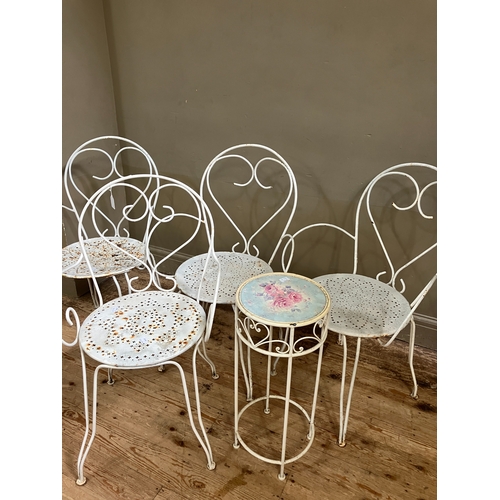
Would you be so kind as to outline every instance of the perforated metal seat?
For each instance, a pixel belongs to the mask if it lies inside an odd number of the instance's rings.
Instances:
[[[398,332],[408,324],[412,313],[410,305],[406,298],[391,286],[372,278],[361,275],[345,274],[331,274],[314,278],[321,285],[328,291],[331,298],[331,304],[328,323],[329,330],[334,331],[342,335],[347,335],[357,337],[370,337],[391,336]]]
[[[241,283],[254,276],[272,271],[271,266],[257,257],[251,255],[234,252],[217,252],[217,256],[221,267],[220,290],[217,300],[217,304],[234,304],[237,289]],[[193,257],[180,265],[176,272],[177,280],[180,289],[189,296],[194,296],[201,283],[201,300],[209,303],[213,302],[215,283],[215,274],[210,272],[211,266],[208,266],[208,271],[202,281],[202,273],[206,264],[207,254]]]

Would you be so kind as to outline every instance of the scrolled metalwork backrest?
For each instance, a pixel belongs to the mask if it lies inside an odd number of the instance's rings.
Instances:
[[[232,251],[259,256],[259,250],[255,243],[255,238],[281,213],[287,214],[284,218],[283,231],[272,236],[277,240],[275,246],[270,246],[271,254],[268,263],[272,262],[280,245],[281,241],[289,226],[295,212],[297,201],[297,183],[292,169],[283,157],[269,147],[257,144],[241,144],[229,148],[218,154],[209,164],[205,170],[200,185],[200,194],[207,200],[212,200],[238,234],[241,241],[236,242],[232,247]],[[238,225],[220,200],[220,196],[216,195],[212,189],[212,176],[216,174],[217,167],[228,169],[237,163],[248,167],[249,176],[246,182],[233,182],[234,186],[245,188],[253,183],[264,190],[271,190],[274,186],[264,184],[259,177],[259,168],[270,162],[279,165],[286,173],[288,184],[288,190],[285,194],[283,201],[279,206],[252,234],[248,234]],[[254,152],[259,151],[263,154],[257,160],[249,158],[251,149]],[[229,159],[234,162],[230,166],[221,163]]]
[[[150,290],[176,291],[175,269],[187,246],[193,242],[198,245],[203,245],[203,251],[209,253],[204,272],[217,272],[215,298],[218,294],[220,277],[219,263],[214,251],[214,227],[211,212],[197,192],[177,179],[161,175],[135,174],[115,179],[97,190],[88,200],[81,213],[78,228],[79,245],[82,250],[82,258],[90,269],[100,305],[104,304],[102,294],[93,270],[90,257],[85,249],[86,231],[83,220],[91,219],[95,233],[101,238],[105,239],[116,254],[116,258],[126,258],[136,264],[135,271],[123,275],[132,293]],[[107,227],[102,222],[100,202],[106,197],[109,190],[117,188],[134,193],[134,206],[126,205],[122,211],[122,216],[133,228],[143,232],[142,240],[145,245],[145,259],[129,252],[127,247],[108,239],[110,235]],[[207,316],[207,333],[211,328],[215,308],[211,308]],[[151,180],[149,189],[145,190],[137,186],[137,180]]]
[[[87,141],[81,145],[72,153],[65,166],[63,179],[67,205],[63,204],[63,209],[74,215],[76,225],[81,215],[81,208],[90,198],[95,190],[114,179],[124,177],[119,167],[125,153],[135,151],[144,156],[144,162],[141,158],[140,168],[144,168],[144,174],[157,175],[158,171],[154,161],[147,151],[140,145],[126,138],[118,136],[100,136]],[[106,219],[113,230],[115,236],[128,236],[125,216],[117,219],[109,213],[101,212],[101,216]],[[80,183],[75,175],[75,169],[80,169],[79,159],[84,160],[88,175]],[[112,188],[109,192],[109,200],[111,208],[115,208],[115,199]],[[83,185],[87,179],[98,186],[89,192],[89,187]],[[98,175],[91,170],[98,165],[105,171]],[[145,191],[149,188],[151,180],[147,180]],[[128,205],[133,207],[135,202],[127,200]],[[107,169],[103,168],[107,164]]]
[[[372,199],[378,189],[386,189],[387,183],[384,187],[384,181],[393,180],[403,181],[411,193],[409,202],[402,206],[393,201],[390,208],[399,212],[412,211],[423,220],[433,220],[435,215],[423,212],[422,203],[424,198],[431,193],[432,188],[437,189],[437,167],[423,163],[404,163],[387,168],[371,180],[364,190],[359,200],[356,211],[355,222],[354,255],[354,273],[357,273],[361,254],[367,250],[362,248],[361,237],[361,220],[364,212],[368,218],[371,227],[385,258],[386,269],[380,271],[375,277],[379,280],[391,285],[400,292],[404,293],[406,289],[406,282],[401,276],[403,272],[427,254],[437,247],[437,239],[422,250],[417,251],[414,255],[409,254],[404,256],[398,255],[397,262],[393,250],[389,249],[382,234],[381,225],[374,213],[373,203]],[[399,192],[406,187],[399,181],[397,184]],[[436,276],[432,276],[430,284],[434,282]]]

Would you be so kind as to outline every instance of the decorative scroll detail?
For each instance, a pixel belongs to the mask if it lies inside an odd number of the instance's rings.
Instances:
[[[63,204],[62,208],[73,214],[78,222],[80,214],[75,203],[75,198],[78,198],[82,204],[87,203],[92,193],[86,193],[80,186],[75,179],[73,170],[75,166],[75,160],[84,153],[95,152],[101,155],[105,160],[105,164],[109,162],[109,171],[101,176],[91,174],[91,178],[100,181],[104,184],[114,179],[120,179],[124,177],[117,168],[118,162],[124,151],[136,151],[143,155],[146,161],[147,167],[144,173],[154,174],[158,174],[157,168],[153,160],[147,151],[138,144],[125,138],[117,136],[101,136],[88,141],[83,144],[75,150],[68,160],[64,172],[64,185],[67,198],[68,198],[69,206]],[[107,221],[112,230],[107,236],[130,236],[126,227],[123,227],[129,211],[140,201],[138,199],[133,202],[123,209],[123,217],[117,221],[112,219],[108,214],[103,211],[99,211],[100,216]],[[97,144],[107,141],[116,145],[118,142],[128,144],[119,148],[117,152],[113,156],[101,147],[94,146]],[[109,189],[110,204],[113,209],[116,208],[113,192],[113,188]],[[145,190],[149,189],[153,179],[148,179]]]
[[[127,263],[127,268],[122,269],[122,273],[128,272],[134,268],[141,268],[141,277],[126,274],[125,279],[129,292],[142,292],[152,288],[164,291],[174,291],[178,285],[174,274],[169,274],[161,270],[166,263],[179,253],[200,233],[205,233],[213,273],[214,291],[217,297],[220,284],[219,262],[213,250],[213,223],[210,212],[198,193],[181,182],[165,176],[150,176],[146,174],[136,174],[115,180],[99,189],[89,200],[83,209],[79,224],[79,247],[82,255],[80,265],[86,265],[89,270],[90,277],[94,282],[98,299],[102,301],[98,284],[95,278],[99,276],[95,258],[90,250],[89,241],[85,239],[84,219],[93,221],[93,229],[97,234],[97,244],[105,246],[115,263]],[[132,240],[142,247],[142,252],[137,251],[128,240],[108,236],[109,229],[101,227],[102,221],[99,215],[102,207],[101,201],[111,189],[122,188],[128,195],[131,191],[140,203],[137,207],[137,214],[132,217],[130,205],[123,209],[123,218],[131,223],[140,222],[144,234],[142,242]],[[170,225],[175,219],[180,222],[173,229],[182,227],[186,234],[165,256],[157,260],[148,249],[155,233],[168,234]],[[151,188],[147,193],[136,186],[137,179],[152,179]],[[179,199],[178,192],[182,192],[183,205],[181,210],[177,210],[170,201]],[[203,278],[208,273],[208,259],[201,272]],[[184,224],[185,220],[195,221],[191,224]],[[97,257],[102,258],[104,254],[100,253]],[[113,273],[118,275],[118,269]],[[189,197],[191,201],[187,203]]]
[[[400,176],[409,180],[414,189],[414,197],[408,205],[404,206],[400,206],[393,202],[392,205],[396,210],[403,211],[407,211],[416,207],[420,216],[426,219],[433,219],[433,216],[424,213],[421,206],[423,196],[430,187],[437,185],[437,181],[431,181],[421,187],[415,177],[407,172],[400,170],[404,167],[422,167],[436,171],[436,167],[430,165],[417,163],[397,165],[385,170],[373,179],[364,190],[359,202],[356,214],[355,262],[354,267],[354,273],[356,273],[358,260],[359,230],[359,223],[361,207],[366,206],[367,214],[385,257],[389,268],[389,272],[383,271],[377,274],[376,279],[382,281],[382,277],[388,275],[389,279],[385,282],[403,294],[406,289],[406,282],[398,276],[403,271],[436,247],[437,243],[431,245],[397,269],[390,256],[372,212],[370,203],[373,190],[378,183],[383,179],[392,176]],[[399,277],[399,286],[397,285]]]
[[[246,316],[238,316],[237,321],[237,333],[246,345],[256,350],[276,356],[291,356],[303,354],[316,350],[323,343],[324,339],[322,333],[323,319],[316,322],[313,326],[313,330],[311,335],[301,336],[290,342],[290,329],[280,329],[274,328],[279,331],[277,337],[272,336],[271,331],[272,327],[263,323]],[[305,349],[302,344],[314,342],[314,345]],[[258,340],[255,338],[257,335],[252,336],[252,330],[256,334],[260,334]]]
[[[289,204],[292,199],[292,203],[289,215],[282,233],[277,239],[276,246],[268,263],[271,263],[278,249],[282,237],[286,232],[293,216],[295,211],[297,200],[297,189],[295,177],[288,163],[279,155],[271,149],[264,146],[253,144],[246,144],[233,147],[224,151],[215,157],[208,166],[204,173],[201,184],[201,193],[207,191],[211,198],[240,237],[241,241],[235,243],[231,249],[234,252],[239,252],[255,256],[259,256],[259,250],[253,242],[258,234],[262,232]],[[214,167],[223,160],[231,159],[239,160],[249,168],[249,177],[247,181],[240,183],[234,182],[233,184],[238,187],[248,187],[253,181],[261,188],[265,190],[273,189],[273,186],[265,185],[259,177],[259,167],[266,162],[273,162],[283,167],[288,177],[289,183],[288,192],[286,197],[278,209],[251,235],[247,237],[233,219],[214,193],[211,184],[211,178]],[[258,160],[255,164],[241,154],[231,152],[242,148],[258,148],[271,152],[274,156],[266,156]],[[243,248],[240,247],[242,242]]]
[[[80,328],[80,320],[78,315],[74,308],[68,307],[66,311],[65,316],[67,322],[71,327],[76,321],[76,332],[75,339],[71,342],[66,342],[63,338],[62,342],[66,347],[71,347],[77,344],[79,336]]]

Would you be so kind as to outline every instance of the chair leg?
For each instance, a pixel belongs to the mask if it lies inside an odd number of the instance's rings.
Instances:
[[[214,379],[218,379],[219,375],[216,370],[215,364],[213,362],[209,357],[206,351],[206,345],[205,340],[203,337],[201,344],[202,348],[199,352],[201,358],[210,366],[212,374],[212,378]]]
[[[344,392],[346,375],[347,357],[347,344],[345,335],[342,335],[342,342],[344,354],[343,359],[343,365],[340,398],[340,425],[338,443],[339,447],[345,447],[345,439],[352,396],[360,353],[361,341],[361,337],[357,337],[357,343],[355,359],[353,368],[345,410],[345,417],[344,414]]]
[[[112,278],[116,287],[117,291],[119,297],[122,297],[122,294],[121,287],[118,281],[116,276],[112,276]],[[130,286],[129,288],[129,294],[130,292]]]
[[[103,367],[102,365],[97,367],[94,372],[93,383],[92,420],[89,419],[88,396],[88,391],[86,371],[86,365],[83,352],[82,353],[83,386],[84,392],[84,399],[85,411],[86,427],[82,443],[77,462],[77,473],[78,477],[76,481],[76,485],[84,485],[86,482],[86,478],[84,474],[84,464],[87,456],[96,434],[97,399],[98,377],[99,370]],[[92,432],[88,440],[89,430]]]
[[[88,284],[90,293],[94,307],[97,308],[99,307],[99,301],[98,296],[96,292],[93,280],[89,278],[90,279],[87,279]]]
[[[410,333],[409,350],[408,359],[411,373],[413,381],[413,389],[411,394],[411,398],[418,399],[418,386],[416,377],[413,365],[413,358],[415,342],[415,322],[412,316],[410,324]]]
[[[199,393],[196,360],[196,355],[199,353],[198,348],[199,344],[197,344],[193,351],[192,366],[193,364],[193,383],[195,396],[196,408],[198,420],[203,437],[201,437],[194,422],[188,389],[184,371],[178,363],[174,361],[170,361],[166,364],[171,364],[177,367],[180,374],[185,397],[188,414],[191,426],[195,435],[203,449],[207,458],[207,468],[211,470],[215,469],[216,465],[213,459],[213,455],[206,431],[202,419]]]
[[[238,438],[238,423],[239,403],[238,399],[239,395],[239,366],[245,366],[240,361],[240,357],[241,343],[237,333],[237,309],[233,305],[235,313],[235,321],[234,344],[234,375],[233,380],[234,402],[234,435],[233,448],[238,449],[240,445]],[[248,385],[247,387],[247,396],[248,394]]]
[[[108,368],[108,377],[107,384],[112,386],[113,385],[114,385],[113,372],[112,368]]]
[[[202,358],[209,366],[211,370],[213,379],[218,379],[219,375],[216,370],[215,364],[213,362],[209,357],[206,350],[206,344],[204,336],[202,342],[202,349],[198,352]],[[208,315],[208,311],[212,303],[206,302],[202,302],[201,304],[206,314]],[[160,367],[159,370],[163,372],[163,367]]]

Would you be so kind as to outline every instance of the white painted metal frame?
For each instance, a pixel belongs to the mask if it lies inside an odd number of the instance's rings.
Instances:
[[[85,432],[77,463],[77,484],[82,485],[86,482],[84,464],[96,434],[98,379],[100,370],[129,370],[145,368],[161,368],[165,365],[173,365],[179,370],[190,422],[194,433],[206,455],[208,469],[215,469],[215,463],[202,418],[196,366],[197,354],[203,355],[199,349],[210,336],[214,315],[215,307],[210,307],[205,311],[199,298],[192,298],[176,292],[177,284],[173,275],[167,274],[162,270],[167,261],[183,250],[197,235],[205,235],[212,266],[218,267],[218,261],[213,249],[214,239],[213,221],[210,212],[198,193],[179,181],[165,176],[154,176],[149,192],[141,191],[135,184],[136,180],[152,176],[138,174],[116,179],[98,190],[86,203],[81,215],[89,212],[100,236],[104,238],[106,233],[97,226],[96,217],[100,210],[99,201],[113,188],[129,189],[138,194],[139,199],[135,209],[140,211],[140,215],[132,215],[130,206],[124,207],[123,214],[130,222],[147,221],[147,227],[145,240],[147,257],[145,263],[122,247],[115,245],[116,252],[136,260],[141,269],[126,276],[131,293],[104,303],[102,295],[88,255],[83,244],[86,236],[81,217],[78,228],[79,241],[82,246],[82,256],[91,271],[99,306],[81,323],[73,307],[66,310],[66,318],[71,325],[75,324],[82,362],[85,412]],[[153,234],[168,231],[168,224],[175,220],[181,220],[184,228],[191,220],[192,232],[173,250],[157,262],[148,251]],[[192,348],[193,387],[199,430],[195,426],[186,379],[182,366],[175,358]],[[187,193],[193,208],[180,207],[176,209],[166,194],[173,191]],[[87,356],[98,362],[93,377],[92,408],[90,412],[87,382]],[[220,278],[220,268],[215,273],[215,297],[217,296]]]
[[[267,146],[256,144],[241,144],[229,148],[218,154],[208,165],[203,174],[200,186],[200,195],[209,203],[215,204],[222,214],[222,219],[227,221],[236,231],[241,241],[235,243],[229,251],[216,251],[221,267],[221,283],[217,304],[231,304],[234,308],[236,289],[250,277],[273,271],[271,265],[276,256],[282,240],[288,229],[295,213],[297,202],[297,183],[292,169],[283,157]],[[259,168],[270,162],[282,167],[288,181],[288,190],[279,208],[250,235],[245,235],[244,230],[240,228],[215,194],[211,184],[213,177],[217,175],[218,169],[230,169],[239,164],[248,168],[248,181],[240,183],[234,182],[234,186],[245,188],[254,183],[264,190],[274,189],[272,185],[265,185],[259,177]],[[208,256],[204,254],[190,258],[178,268],[176,278],[182,292],[192,297],[200,287],[201,271]],[[274,236],[276,243],[272,250],[271,256],[267,262],[259,257],[260,252],[253,240],[281,213],[287,213],[282,231]],[[202,286],[204,290],[203,300],[213,304],[213,284],[208,276]],[[249,152],[262,154],[258,159],[249,159]],[[248,377],[245,376],[249,395],[251,391]],[[214,366],[213,379],[218,377]],[[228,166],[227,160],[233,162]]]
[[[282,238],[286,233],[296,210],[297,200],[297,184],[293,171],[285,159],[274,150],[266,146],[258,144],[241,144],[229,148],[221,152],[211,161],[205,170],[200,185],[200,194],[206,200],[212,200],[217,206],[230,224],[237,232],[242,241],[234,243],[231,251],[245,254],[259,256],[259,250],[254,243],[255,238],[282,212],[291,204],[282,232],[276,235],[276,243],[270,258],[266,262],[271,265],[278,251]],[[279,208],[256,230],[250,235],[245,235],[243,231],[236,223],[213,191],[211,184],[212,177],[219,164],[228,159],[232,159],[239,164],[247,165],[249,172],[249,179],[243,183],[234,183],[234,185],[244,188],[255,182],[261,188],[265,190],[273,189],[272,185],[264,185],[259,178],[259,168],[268,162],[274,163],[283,168],[289,182],[288,191],[285,198]],[[251,161],[248,157],[248,150],[261,151],[263,156],[256,161]],[[243,249],[237,247],[243,243]]]
[[[65,166],[63,179],[65,193],[68,203],[62,205],[63,210],[73,215],[77,225],[80,219],[80,210],[93,194],[87,191],[83,185],[78,181],[74,170],[79,168],[78,160],[89,153],[98,155],[99,159],[109,163],[109,170],[100,176],[94,175],[89,171],[89,176],[99,187],[116,178],[125,177],[118,167],[125,152],[136,151],[144,156],[145,173],[152,175],[158,175],[158,171],[154,161],[147,151],[140,145],[126,138],[118,136],[100,136],[87,141],[81,145],[72,153]],[[104,278],[111,277],[115,284],[119,297],[122,293],[116,277],[129,271],[128,262],[117,264],[109,254],[110,246],[101,240],[90,238],[85,234],[85,244],[90,246],[89,250],[99,245],[95,252],[91,256],[92,263],[98,259],[100,271],[95,273],[97,278]],[[69,278],[87,280],[94,304],[97,308],[99,302],[95,290],[94,284],[80,253],[80,247],[78,242],[74,242],[63,249],[62,275]],[[126,214],[120,214],[117,218],[102,210],[99,214],[107,220],[109,228],[105,236],[120,238],[123,243],[135,247],[138,253],[143,249],[144,243],[131,238],[126,226],[127,222]],[[109,194],[111,208],[115,208],[115,202],[112,189]],[[138,197],[135,202],[127,200],[131,210],[138,201]],[[152,180],[148,180],[144,189],[149,189]],[[113,154],[106,150],[119,146]]]
[[[437,247],[437,241],[398,267],[391,255],[385,243],[370,204],[373,191],[384,179],[397,177],[409,181],[414,190],[414,200],[406,206],[391,205],[398,211],[414,210],[424,219],[433,219],[432,215],[426,214],[422,209],[422,199],[430,188],[437,185],[437,181],[425,181],[421,186],[416,175],[418,170],[437,172],[437,167],[422,163],[405,163],[393,166],[381,172],[367,185],[358,202],[355,218],[355,231],[351,233],[336,225],[328,223],[317,223],[306,226],[293,234],[285,236],[286,242],[283,248],[282,265],[285,271],[289,270],[292,263],[297,236],[314,227],[330,227],[339,231],[354,241],[354,252],[353,271],[349,274],[328,274],[313,278],[328,290],[332,301],[328,329],[339,335],[339,342],[343,347],[343,363],[340,400],[340,424],[338,445],[344,447],[350,409],[362,338],[376,338],[383,347],[389,347],[405,327],[410,323],[410,334],[408,358],[413,384],[411,396],[418,399],[418,386],[413,364],[413,357],[415,342],[415,324],[413,315],[427,293],[432,287],[437,279],[437,273],[432,276],[424,287],[411,302],[404,297],[406,282],[401,277],[402,272]],[[386,270],[379,272],[373,280],[358,274],[361,213],[365,210],[388,266]],[[357,339],[356,352],[347,399],[344,403],[347,360],[347,346],[346,337],[353,337]],[[386,325],[367,321],[364,327],[356,326],[356,320],[365,319],[375,312],[375,308]]]
[[[281,322],[254,314],[245,307],[240,297],[240,291],[257,277],[249,279],[239,287],[234,308],[235,317],[234,376],[234,403],[235,435],[233,447],[237,449],[241,446],[254,457],[268,463],[279,465],[278,479],[283,480],[287,477],[284,472],[285,466],[303,457],[312,445],[315,433],[315,416],[321,370],[324,343],[328,335],[327,318],[329,307],[329,295],[319,284],[313,283],[324,293],[324,309],[314,316],[292,323]],[[277,399],[284,402],[283,425],[280,456],[278,460],[266,457],[254,451],[249,443],[244,441],[239,430],[241,417],[253,405],[264,402],[264,414],[270,414],[270,402]],[[307,411],[302,405],[291,399],[293,360],[298,357],[305,356],[318,350],[317,366],[312,394],[311,410]],[[245,365],[240,359],[240,351],[244,345],[248,348],[249,358],[251,352],[258,353],[267,358],[266,382],[265,396],[253,399],[251,370],[249,374],[249,382],[245,370]],[[297,455],[286,458],[288,428],[290,404],[299,409],[308,423],[305,447]],[[271,393],[272,359],[287,359],[286,387],[284,396]],[[241,366],[247,387],[247,403],[243,408],[239,409],[239,366]],[[312,335],[295,337],[296,328],[313,324]],[[312,282],[309,278],[288,273],[267,273],[266,276],[294,276]],[[286,330],[286,335],[275,336],[274,327]],[[313,344],[310,348],[303,348],[307,341]],[[250,393],[247,385],[250,384]]]

